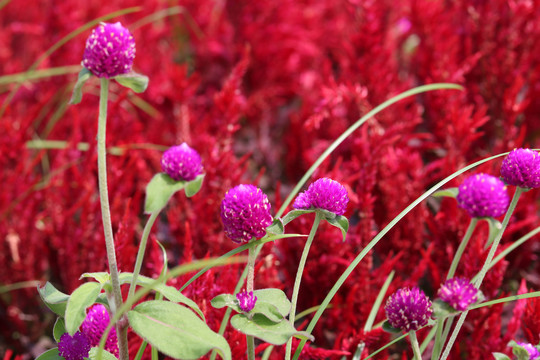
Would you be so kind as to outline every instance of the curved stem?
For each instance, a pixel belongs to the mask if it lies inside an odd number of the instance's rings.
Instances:
[[[291,300],[291,311],[289,317],[289,321],[294,328],[296,312],[297,300],[302,277],[305,266],[310,248],[319,225],[322,218],[322,215],[317,210],[316,215],[309,235],[304,248],[298,267]],[[285,359],[289,360],[291,359],[292,345],[292,337],[287,341],[286,351],[286,355]]]
[[[485,262],[474,284],[476,288],[480,288],[486,274],[495,254],[497,248],[511,216],[514,211],[520,196],[524,189],[517,187],[511,202],[502,223],[501,229],[494,240]],[[449,340],[447,345],[441,358],[441,360],[446,360],[461,328],[468,314],[468,310],[461,314]]]
[[[471,220],[464,236],[454,256],[451,266],[447,275],[447,280],[453,277],[456,271],[458,265],[466,247],[476,226],[478,222],[478,218],[474,217]]]
[[[98,160],[98,183],[105,240],[113,293],[114,297],[114,306],[110,307],[113,314],[121,307],[123,301],[121,292],[115,250],[108,194],[106,156],[106,127],[107,113],[108,91],[109,80],[105,78],[101,78],[101,83],[98,126],[97,142]],[[125,360],[129,359],[127,337],[127,327],[117,323],[117,331],[118,335],[120,360]]]
[[[134,268],[133,275],[128,294],[128,298],[133,296],[135,290],[138,277],[141,269],[147,243],[148,238],[152,227],[159,214],[159,210],[154,212],[152,212],[144,228]]]
[[[410,339],[412,348],[413,349],[414,359],[418,360],[422,360],[422,355],[419,346],[418,340],[415,331],[410,331],[409,334]]]

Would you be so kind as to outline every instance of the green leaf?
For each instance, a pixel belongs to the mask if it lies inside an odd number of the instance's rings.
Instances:
[[[58,343],[60,340],[61,336],[65,333],[66,333],[65,322],[63,318],[62,317],[58,317],[54,325],[53,332],[53,336],[56,342]]]
[[[453,188],[449,188],[436,191],[431,195],[434,197],[449,197],[456,198],[459,192],[457,187],[451,187]]]
[[[119,360],[113,354],[108,351],[103,349],[101,355],[101,360]],[[90,350],[89,355],[89,359],[93,360],[96,359],[97,359],[97,354],[99,347],[92,347]]]
[[[84,68],[80,71],[78,75],[78,79],[76,83],[69,103],[72,104],[77,104],[81,102],[82,98],[82,88],[86,81],[93,75],[90,70],[87,69],[83,67]]]
[[[397,328],[392,327],[387,319],[383,323],[382,327],[384,331],[391,333],[397,334],[402,332],[402,330]]]
[[[280,235],[284,233],[284,226],[283,221],[279,218],[275,218],[272,223],[268,228],[267,226],[266,232],[272,234]]]
[[[482,218],[482,219],[487,221],[489,225],[489,235],[488,240],[485,246],[486,249],[490,246],[502,228],[502,223],[495,219],[490,217],[485,217],[487,218]]]
[[[528,351],[523,347],[512,340],[512,341],[509,342],[508,346],[511,346],[513,355],[518,359],[516,360],[528,360],[530,359],[530,355]]]
[[[231,350],[224,337],[212,331],[203,321],[187,308],[171,302],[156,300],[141,303],[128,313],[129,322],[135,332],[150,344],[166,355],[179,359],[198,359],[212,350],[216,350],[224,360],[231,360]]]
[[[433,314],[434,318],[439,319],[448,317],[456,314],[459,313],[459,312],[447,303],[441,300],[441,299],[437,299],[432,302],[433,308]]]
[[[284,226],[291,222],[291,221],[304,214],[311,213],[315,212],[315,210],[305,210],[293,209],[282,218],[282,223],[283,221]]]
[[[58,348],[54,348],[47,351],[46,351],[37,357],[35,360],[65,360],[64,358],[59,355],[59,353]]]
[[[284,344],[293,336],[302,339],[307,339],[313,341],[314,337],[310,334],[306,332],[296,330],[289,321],[285,319],[278,323],[273,322],[266,317],[260,314],[255,314],[251,319],[243,314],[237,314],[231,318],[231,325],[237,330],[247,335],[253,336],[273,345],[280,345]]]
[[[110,282],[111,279],[109,273],[105,272],[95,272],[91,273],[83,273],[80,277],[79,279],[87,278],[91,278],[95,279],[98,283],[104,284],[108,282]]]
[[[492,353],[492,354],[496,360],[512,360],[506,354],[502,353],[494,352],[496,353]]]
[[[176,181],[164,173],[157,173],[148,184],[146,188],[145,213],[151,213],[162,210],[167,204],[173,194],[185,188],[186,196],[190,197],[196,194],[200,190],[204,174],[200,175],[195,179],[189,182],[183,181]]]
[[[59,292],[51,283],[47,282],[43,287],[37,287],[38,292],[41,298],[44,302],[52,311],[58,315],[63,317],[65,313],[67,302],[70,296],[60,291]]]
[[[254,291],[254,295],[257,296],[257,303],[266,303],[270,306],[274,307],[278,314],[284,317],[288,315],[291,309],[291,304],[285,293],[281,289],[269,288],[267,289],[260,289]]]
[[[86,308],[94,304],[102,288],[101,284],[94,282],[88,282],[77,288],[71,295],[68,301],[65,314],[65,323],[67,332],[72,335],[78,330],[86,315]]]
[[[145,91],[148,85],[149,79],[148,77],[134,72],[130,72],[130,73],[114,77],[115,80],[123,86],[128,88],[132,90],[136,93],[141,93]]]
[[[340,229],[342,233],[343,239],[344,242],[346,239],[346,235],[349,227],[349,223],[347,218],[343,216],[339,215],[335,217],[330,219],[326,218],[327,222],[332,225]]]

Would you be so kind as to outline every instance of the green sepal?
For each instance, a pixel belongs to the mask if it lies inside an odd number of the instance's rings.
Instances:
[[[284,225],[282,219],[279,218],[275,218],[270,226],[268,226],[266,230],[267,234],[271,234],[280,235],[284,233]]]
[[[86,317],[86,309],[95,303],[102,289],[102,284],[94,282],[89,282],[83,284],[74,291],[69,298],[65,313],[65,326],[67,331],[70,335],[74,335]]]
[[[443,319],[457,314],[460,312],[452,307],[452,306],[440,299],[437,299],[432,302],[433,308],[433,317],[437,319]]]
[[[349,227],[349,223],[347,218],[343,216],[339,215],[336,216],[332,218],[326,218],[327,222],[332,225],[340,229],[342,233],[344,243],[346,239],[346,235]]]
[[[73,91],[72,96],[69,103],[72,104],[77,104],[81,102],[82,98],[82,88],[86,81],[93,75],[89,69],[83,67],[83,69],[79,72],[78,77],[78,79],[74,87]]]
[[[60,356],[58,348],[53,348],[51,349],[46,351],[38,356],[35,360],[65,360],[65,358]]]
[[[141,93],[145,91],[148,87],[149,79],[147,76],[133,72],[125,74],[114,77],[114,78],[119,84],[132,90],[136,93]]]
[[[162,210],[167,204],[173,194],[185,188],[186,196],[190,197],[194,195],[198,192],[202,185],[204,174],[198,176],[193,180],[188,182],[184,181],[176,181],[165,173],[157,173],[151,180],[146,187],[145,210],[147,214]]]
[[[483,218],[480,218],[488,222],[489,228],[489,235],[487,243],[486,241],[485,249],[487,249],[493,242],[496,237],[499,233],[502,228],[502,223],[499,221],[491,217],[487,217]]]
[[[113,354],[106,350],[102,349],[102,351],[100,359],[103,360],[119,360]],[[89,359],[93,360],[97,359],[97,355],[99,347],[92,347],[89,352]]]
[[[293,220],[302,215],[315,212],[315,209],[305,210],[297,209],[293,209],[282,218],[282,221],[284,226],[291,222]]]
[[[280,322],[276,323],[271,321],[266,317],[261,314],[254,314],[252,318],[249,317],[244,314],[237,314],[231,318],[230,324],[237,330],[247,335],[253,336],[266,342],[275,345],[283,345],[293,336],[301,339],[305,339],[313,341],[314,337],[309,333],[302,331],[297,331],[288,320],[284,319]]]
[[[453,188],[449,188],[436,191],[431,195],[434,197],[447,197],[456,198],[459,192],[458,188],[456,187],[451,187]]]
[[[198,359],[212,350],[216,350],[224,360],[231,360],[231,350],[224,337],[214,332],[198,317],[190,310],[180,305],[167,301],[153,300],[141,303],[127,313],[129,324],[138,335],[158,350],[168,356],[179,359]]]
[[[63,318],[62,317],[58,317],[54,325],[53,330],[53,336],[55,340],[58,344],[62,335],[67,332],[65,326],[65,322]]]
[[[389,322],[390,321],[386,320],[383,322],[382,329],[385,331],[389,333],[397,334],[402,332],[402,330],[398,328],[394,328]]]
[[[50,282],[46,282],[46,283],[43,287],[37,286],[38,293],[46,305],[50,309],[56,314],[63,317],[65,314],[65,312],[69,295],[66,294],[56,289]]]

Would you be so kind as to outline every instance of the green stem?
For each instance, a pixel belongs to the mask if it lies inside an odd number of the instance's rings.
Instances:
[[[441,340],[442,338],[442,331],[444,326],[445,320],[444,318],[440,319],[437,319],[436,330],[435,340],[431,359],[434,360],[438,359],[442,348]]]
[[[410,340],[414,355],[414,359],[418,360],[422,360],[422,355],[420,351],[419,344],[415,331],[410,331],[409,334]]]
[[[121,306],[123,301],[120,286],[118,268],[116,260],[115,250],[110,211],[107,182],[106,149],[106,127],[107,113],[108,91],[109,80],[105,78],[101,78],[101,83],[98,126],[97,144],[98,158],[98,180],[102,217],[107,254],[114,298],[114,306],[111,306],[112,316]],[[127,327],[121,323],[117,325],[117,329],[119,344],[119,350],[120,360],[125,360],[129,359],[127,336]]]
[[[296,314],[296,309],[299,290],[303,273],[307,259],[308,254],[319,225],[322,218],[322,214],[317,211],[316,216],[309,235],[304,248],[298,267],[291,300],[291,311],[289,316],[289,320],[292,326],[294,327],[295,318]],[[292,344],[292,336],[287,343],[285,360],[291,360]]]
[[[246,290],[248,294],[254,290],[254,274],[255,262],[257,254],[254,247],[250,247],[248,251],[247,275],[246,286]],[[255,360],[255,356],[254,337],[250,335],[246,335],[247,345],[247,354],[248,360]]]
[[[503,234],[509,222],[511,216],[514,211],[520,196],[524,189],[517,187],[511,202],[502,223],[501,229],[494,240],[485,262],[474,284],[476,288],[480,288],[489,267],[492,261]],[[468,314],[468,310],[461,314],[455,327],[451,337],[447,344],[443,354],[440,360],[446,360],[461,328]]]
[[[147,243],[148,238],[152,227],[159,214],[159,210],[154,212],[152,212],[144,228],[134,268],[133,275],[128,294],[128,298],[133,296],[135,290],[138,277],[141,269]]]
[[[475,218],[471,218],[468,228],[455,254],[450,268],[447,276],[447,280],[453,277],[456,271],[458,265],[466,247],[476,226],[478,222],[478,218],[474,217]]]

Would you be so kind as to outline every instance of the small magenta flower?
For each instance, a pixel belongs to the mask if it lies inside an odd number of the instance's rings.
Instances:
[[[102,335],[109,324],[110,320],[108,311],[104,305],[100,304],[96,304],[90,308],[81,326],[81,331],[88,339],[92,347],[98,346]],[[118,343],[116,329],[113,327],[110,332],[106,341],[105,349],[114,355],[118,358],[119,354]]]
[[[501,168],[501,177],[507,184],[517,186],[528,189],[540,187],[540,155],[535,150],[519,148],[511,151],[503,161]]]
[[[540,357],[540,353],[538,349],[533,345],[529,343],[516,342],[516,344],[526,349],[529,354],[530,358],[530,360],[536,360]]]
[[[180,145],[171,147],[163,153],[161,160],[161,164],[163,172],[167,173],[171,178],[177,181],[183,180],[188,181],[194,180],[202,171],[201,158],[197,151],[189,147],[185,142]]]
[[[439,298],[450,305],[450,306],[459,311],[464,311],[472,304],[476,302],[478,298],[478,289],[476,288],[465,278],[456,277],[447,280],[441,287],[438,292]]]
[[[239,243],[242,242],[247,242],[253,238],[262,238],[266,233],[266,228],[271,225],[273,219],[270,213],[271,206],[266,195],[258,188],[252,185],[241,184],[231,189],[226,193],[221,205],[221,216],[226,235],[234,241]]]
[[[458,188],[459,192],[456,198],[459,206],[467,211],[471,217],[497,217],[505,213],[509,205],[509,197],[506,190],[505,184],[498,178],[486,174],[480,173],[467,178]]]
[[[87,40],[82,62],[81,64],[95,75],[101,78],[109,78],[128,73],[131,71],[135,54],[135,42],[131,33],[118,22],[114,24],[102,23],[96,28],[92,32]]]
[[[63,357],[67,360],[82,360],[88,357],[91,346],[87,338],[84,334],[80,332],[76,332],[72,337],[69,333],[65,333],[62,335],[58,344],[59,355]]]
[[[293,208],[298,209],[323,209],[334,213],[338,215],[342,215],[345,213],[349,199],[347,191],[343,185],[336,181],[328,178],[320,178],[310,185],[307,190],[297,196],[293,205]]]
[[[245,290],[235,295],[236,296],[240,309],[245,312],[247,312],[251,311],[254,307],[257,300],[257,296],[254,296],[253,291],[248,292]]]
[[[412,289],[406,288],[399,289],[389,297],[385,306],[386,316],[392,327],[403,330],[404,332],[415,331],[427,324],[433,311],[432,308],[432,303],[426,295],[418,287],[413,287]]]

